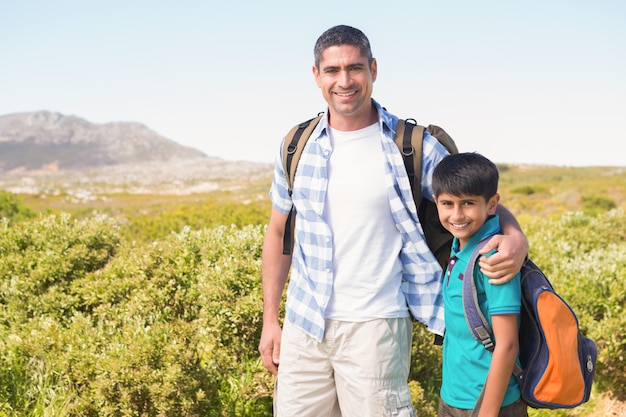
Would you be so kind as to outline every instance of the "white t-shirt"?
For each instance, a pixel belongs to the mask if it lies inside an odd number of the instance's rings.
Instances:
[[[333,238],[334,280],[332,293],[325,317],[331,319],[349,321],[365,321],[377,318],[408,317],[408,311],[404,296],[401,290],[402,264],[399,257],[402,245],[401,236],[391,215],[388,192],[388,175],[385,168],[386,161],[383,152],[378,123],[360,130],[347,132],[330,129],[330,137],[333,151],[328,164],[329,177],[324,216],[332,231]]]

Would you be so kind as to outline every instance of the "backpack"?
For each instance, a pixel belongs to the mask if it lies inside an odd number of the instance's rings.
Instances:
[[[440,127],[433,125],[426,127],[418,125],[414,119],[399,119],[396,127],[395,142],[403,157],[404,163],[410,183],[419,218],[428,246],[437,259],[443,270],[448,263],[452,240],[452,236],[441,224],[438,217],[436,205],[428,199],[421,199],[422,146],[423,134],[427,131],[439,141],[451,154],[459,152],[452,138]],[[323,112],[316,117],[294,126],[286,136],[283,145],[283,165],[287,180],[289,196],[292,194],[294,180],[298,162],[305,145],[312,132],[323,116]],[[283,254],[287,255],[291,254],[293,239],[291,226],[293,219],[293,207],[287,218],[283,243]]]
[[[556,292],[546,276],[528,257],[521,270],[521,291],[522,295],[521,322],[519,333],[519,356],[521,368],[516,364],[513,373],[516,377],[520,387],[522,399],[532,408],[574,408],[589,400],[597,359],[597,345],[581,333],[576,315],[571,308]],[[477,245],[465,270],[463,282],[463,302],[467,323],[475,338],[488,350],[493,352],[495,346],[492,332],[479,307],[473,273],[480,250],[490,238],[486,238]]]

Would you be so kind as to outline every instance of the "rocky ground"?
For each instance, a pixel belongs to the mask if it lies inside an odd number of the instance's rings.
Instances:
[[[272,174],[272,165],[268,164],[242,161],[228,161],[217,158],[206,158],[182,159],[165,162],[149,162],[137,164],[116,165],[86,170],[70,170],[53,172],[31,171],[0,173],[0,189],[17,194],[30,194],[34,195],[68,193],[96,194],[121,192],[135,194],[151,193],[156,194],[187,194],[208,192],[221,189],[235,189],[243,186],[253,180],[270,179]]]

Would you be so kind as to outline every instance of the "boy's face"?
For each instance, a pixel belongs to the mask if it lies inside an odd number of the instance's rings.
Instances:
[[[460,245],[462,248],[485,222],[489,215],[495,214],[496,208],[499,201],[499,194],[496,194],[487,201],[483,196],[467,195],[459,197],[443,193],[435,198],[440,222],[453,236],[459,239]]]

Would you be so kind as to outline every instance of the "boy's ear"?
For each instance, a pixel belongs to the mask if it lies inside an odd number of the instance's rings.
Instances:
[[[497,192],[495,195],[490,198],[487,204],[488,208],[488,212],[491,216],[492,215],[496,213],[496,209],[500,199],[500,196]]]

